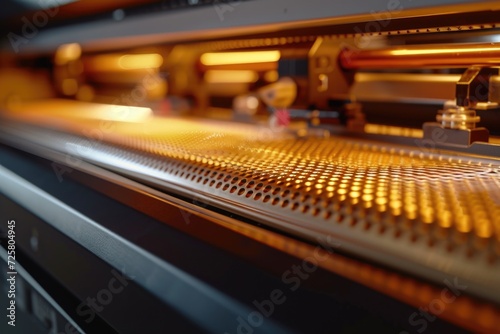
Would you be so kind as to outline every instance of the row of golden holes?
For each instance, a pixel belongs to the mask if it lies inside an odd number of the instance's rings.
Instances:
[[[240,188],[234,184],[229,191],[234,194],[237,190],[237,196],[242,196],[246,192],[245,188]],[[218,190],[221,186],[223,191],[227,191],[231,185],[228,183],[223,184],[222,182],[218,182],[215,186]],[[254,200],[260,200],[263,195],[260,191],[253,196]],[[251,198],[254,192],[253,190],[247,190],[245,197],[247,198]],[[271,203],[272,205],[276,205],[282,200],[278,197],[275,197]],[[309,211],[310,207],[309,205],[304,205],[301,210],[304,214]],[[265,203],[269,202],[271,199],[271,195],[267,195],[261,200]],[[293,202],[290,210],[296,210],[299,206],[298,202]],[[312,212],[315,217],[322,211],[318,208],[314,208]],[[284,208],[290,204],[290,200],[283,200],[281,206]],[[331,212],[325,213],[325,218],[329,218],[331,216]],[[216,181],[212,179],[210,186],[214,185]],[[208,179],[204,179],[204,184],[208,183]],[[305,196],[304,200],[309,199],[309,196]]]
[[[233,186],[229,192],[234,193],[238,190],[238,196],[242,196],[245,192],[245,188],[239,188],[239,191],[237,186]],[[290,204],[290,200],[283,200],[281,203],[281,207],[285,208]],[[312,216],[317,216],[322,210],[318,208],[314,208],[312,212]],[[280,198],[276,197],[271,201],[271,205],[277,205],[281,200]],[[298,202],[293,202],[290,208],[292,211],[296,210],[299,206]],[[253,190],[247,190],[245,197],[247,198],[251,198],[254,192]],[[310,209],[309,205],[304,205],[301,211],[306,214]],[[254,195],[254,200],[260,200],[263,194],[259,192]],[[264,204],[268,202],[272,199],[270,195],[266,195],[263,200]],[[332,214],[330,211],[326,211],[323,216],[326,219],[330,218]],[[225,184],[223,190],[225,191],[229,188],[230,184]],[[216,182],[212,179],[211,186]],[[204,184],[209,181],[206,178]],[[220,182],[217,188],[222,184]],[[344,219],[340,218],[339,222]],[[202,180],[200,176],[199,181]]]
[[[238,184],[240,186],[244,185],[247,181],[246,179],[242,179]],[[279,187],[273,190],[272,194],[275,195],[281,190]],[[231,182],[232,184],[236,183],[239,179],[235,176]],[[272,188],[271,186],[267,186],[263,192],[267,192],[271,190]],[[287,196],[290,192],[291,191],[288,190],[284,191],[283,196]],[[280,200],[275,199],[271,204],[276,205],[279,201]],[[237,194],[241,196],[244,192],[243,188],[242,191],[241,189]],[[247,185],[250,186],[250,187],[256,182],[252,181]],[[288,205],[288,202],[284,202],[282,206],[285,207]],[[204,179],[201,177],[199,177],[197,182],[200,182]],[[308,199],[309,195],[305,195],[304,201]],[[229,180],[231,178],[228,174],[225,179]],[[198,167],[194,168],[193,172],[197,172]],[[257,187],[261,187],[263,183],[259,183]],[[201,168],[200,173],[202,173],[206,170],[202,169]],[[205,185],[208,181],[206,178],[204,183]],[[192,180],[196,179],[194,175],[191,179]],[[190,174],[187,174],[186,178],[189,178]],[[213,171],[214,175],[218,173]],[[189,167],[188,170],[192,169],[192,167]],[[208,170],[205,174],[209,173],[209,171]],[[235,189],[231,191],[233,192],[237,189]],[[182,173],[181,176],[183,175]]]
[[[265,193],[272,191],[272,195],[277,195],[281,191],[280,187],[273,189],[271,185],[267,185],[262,191]],[[262,189],[264,185],[263,183],[258,183],[253,190],[258,191]],[[284,197],[288,196],[291,192],[290,190],[286,189],[282,192],[281,196]],[[302,196],[302,200],[305,201],[309,200],[312,197],[308,194]],[[300,196],[300,192],[296,192],[292,194],[291,199],[294,199]],[[246,179],[242,179],[238,184],[240,187],[246,183]],[[219,182],[216,186],[216,188],[220,188],[224,182]],[[248,189],[250,185],[255,184],[255,181],[250,181],[247,186]],[[207,184],[209,180],[208,178],[205,178],[202,184]],[[221,174],[216,178],[220,180],[224,176]],[[202,177],[199,177],[197,183],[201,182],[203,179]],[[213,186],[215,182],[213,179],[209,186]],[[229,186],[229,184],[225,185],[223,190],[226,190]],[[189,178],[190,174],[186,174],[186,178]],[[226,177],[224,181],[228,180],[231,178]],[[230,182],[233,183],[235,182]]]
[[[278,194],[281,189],[278,187],[273,190],[272,194],[274,195]],[[246,179],[242,179],[239,183],[238,185],[241,186],[245,184],[246,183]],[[287,196],[290,192],[289,190],[285,190],[282,195],[283,197]],[[264,190],[264,192],[269,192],[272,188],[273,187],[267,186]],[[303,201],[307,201],[310,197],[309,195],[305,195],[303,199]],[[257,190],[262,187],[263,183],[259,183],[256,188],[256,190]],[[231,183],[235,183],[239,179],[234,177]],[[297,191],[292,198],[293,199],[300,195]],[[200,176],[197,181],[198,183],[202,181],[204,179]],[[256,182],[252,181],[250,183],[249,181],[249,186],[254,184]],[[205,179],[203,183],[204,184],[208,183],[208,179]],[[190,179],[194,181],[195,177],[194,175]],[[203,173],[204,169],[200,169],[200,173]],[[186,176],[187,179],[190,175],[189,172]],[[226,180],[229,180],[231,178],[226,177]],[[209,186],[213,186],[214,182],[213,182]],[[197,170],[197,168],[196,167],[193,171],[193,172]],[[188,170],[192,169],[192,167],[189,167]],[[210,173],[208,170],[205,174]],[[185,175],[182,172],[181,176]],[[228,189],[227,188],[226,186],[224,190]],[[212,173],[216,174],[218,173],[214,172]],[[243,193],[239,193],[240,196]],[[221,174],[218,175],[222,176]]]
[[[151,165],[151,166],[155,165],[153,160],[148,160],[146,165]],[[279,199],[275,198],[271,204],[275,205],[279,203]],[[246,180],[244,179],[240,181],[238,185],[241,186],[245,184]],[[273,191],[273,195],[276,195],[280,190],[280,188],[278,188]],[[284,201],[282,204],[283,207],[286,207],[288,205],[288,201]],[[239,190],[238,195],[242,195],[244,192],[243,188]],[[236,176],[231,183],[235,183],[239,180]],[[289,191],[290,190],[286,190],[283,196],[284,196],[288,195]],[[199,183],[204,178],[200,177],[199,176],[198,181]],[[434,174],[432,170],[427,172],[431,175]],[[252,183],[247,186],[251,187],[254,183],[254,181],[251,181]],[[198,167],[197,167],[192,171],[195,172],[198,170]],[[203,173],[204,169],[202,168],[199,173]],[[204,184],[205,184],[209,181],[206,178]],[[214,171],[213,174],[217,176],[217,172]],[[204,174],[208,175],[210,171],[208,171]],[[188,170],[189,170],[193,168],[192,166],[187,169]],[[192,181],[193,179],[194,181],[195,177],[193,174]],[[187,178],[189,178],[190,174],[187,174]],[[411,173],[412,171],[410,168],[409,172]],[[270,187],[268,191],[273,187]],[[307,209],[307,207],[305,211],[309,210]],[[261,183],[258,185],[262,185]],[[320,209],[315,209],[318,210]]]
[[[312,213],[312,215],[316,216],[322,211],[318,208],[315,208]],[[323,218],[327,219],[331,216],[331,212],[326,211]],[[276,205],[281,201],[277,198],[274,198],[271,204]],[[283,201],[281,206],[284,208],[288,206],[289,202],[288,200]],[[295,210],[299,205],[298,203],[294,202],[290,210]],[[309,210],[309,206],[305,205],[301,211],[305,213]],[[275,195],[280,191],[280,188],[275,188],[272,194]],[[246,179],[242,179],[238,185],[241,186],[246,183]],[[243,195],[245,189],[240,189],[238,193],[239,196]],[[287,196],[290,192],[289,190],[285,190],[282,196]],[[253,193],[253,191],[249,191],[246,196],[248,199]],[[261,194],[257,194],[254,199],[256,200],[260,199]],[[250,181],[248,185],[251,187],[256,182]],[[210,180],[205,177],[203,184],[205,184]],[[198,183],[202,181],[203,177],[200,176],[197,181]],[[309,195],[304,196],[304,201],[309,199]],[[232,183],[236,182],[239,178],[234,178]],[[191,181],[195,179],[195,175],[192,175]],[[211,187],[215,182],[213,179],[210,185]],[[235,192],[236,188],[234,186],[231,192]],[[199,173],[203,173],[204,169],[201,169]],[[208,171],[204,174],[208,175],[211,171]],[[213,172],[214,175],[217,175],[217,172]],[[228,190],[226,186],[224,190]],[[293,195],[297,195],[300,193],[296,193]],[[186,177],[189,178],[189,173]],[[259,183],[259,185],[262,186],[262,183]],[[294,196],[292,199],[296,198]]]

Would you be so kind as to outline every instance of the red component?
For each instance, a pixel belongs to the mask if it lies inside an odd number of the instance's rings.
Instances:
[[[277,125],[282,126],[288,126],[290,122],[290,115],[288,110],[286,109],[277,109],[275,112],[276,119],[277,121]]]

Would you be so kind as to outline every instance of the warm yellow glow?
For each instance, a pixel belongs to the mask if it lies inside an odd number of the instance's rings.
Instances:
[[[163,57],[159,54],[155,53],[153,54],[134,54],[124,55],[120,57],[119,62],[120,67],[124,69],[139,69],[156,68],[160,67],[163,63]]]
[[[309,52],[309,56],[311,57],[314,56],[321,45],[323,41],[323,39],[322,37],[318,37],[311,48]]]
[[[246,100],[246,104],[247,108],[252,109],[252,110],[257,108],[259,104],[259,100],[255,97],[253,96],[249,96]]]
[[[448,53],[452,54],[455,53],[490,52],[498,49],[499,48],[488,47],[486,48],[461,48],[439,49],[431,49],[407,50],[409,49],[394,50],[390,51],[390,54],[397,56],[421,55],[432,54],[437,54]]]
[[[421,138],[423,135],[423,131],[420,129],[415,129],[400,127],[375,124],[369,123],[365,125],[364,130],[366,133],[381,134],[385,135],[402,136],[412,137],[417,138]]]
[[[240,52],[210,53],[206,53],[201,56],[201,63],[208,66],[219,65],[242,64],[258,63],[275,62],[280,59],[280,52],[275,50],[273,51],[260,51]]]
[[[141,107],[121,105],[114,105],[94,104],[95,108],[93,111],[92,115],[87,115],[87,117],[91,117],[97,119],[130,123],[143,122],[147,120],[154,115],[152,109],[145,107]]]
[[[274,70],[273,71],[269,71],[265,72],[264,77],[264,79],[268,82],[274,82],[278,80],[279,79],[279,75],[278,71]]]
[[[63,94],[68,95],[73,95],[77,93],[78,89],[78,84],[76,80],[75,79],[67,78],[69,79],[65,79],[62,81],[62,85],[61,87]]]
[[[138,70],[145,69],[159,68],[163,63],[163,58],[160,54],[155,53],[151,54],[108,54],[100,55],[90,58],[87,63],[89,68],[92,70],[103,71]]]
[[[76,98],[81,101],[92,101],[94,97],[95,93],[93,88],[89,85],[84,85],[80,87],[79,87],[78,91],[76,95]]]
[[[50,100],[22,103],[11,109],[21,114],[27,114],[38,120],[46,118],[49,122],[53,119],[72,119],[77,122],[94,121],[99,121],[103,120],[127,123],[141,123],[146,121],[153,116],[153,112],[151,108],[132,106],[95,103],[84,102],[65,99],[52,99]],[[36,113],[31,112],[36,109]]]
[[[395,73],[372,73],[360,72],[355,74],[355,82],[388,82],[392,81],[403,82],[435,82],[452,83],[456,83],[460,79],[461,75],[459,74],[425,74]]]
[[[55,63],[58,65],[63,65],[73,60],[74,60],[78,59],[81,55],[81,48],[79,44],[75,43],[70,43],[72,44],[65,44],[60,46],[57,50],[55,54]]]
[[[259,75],[255,71],[245,70],[210,70],[205,73],[204,78],[206,82],[213,83],[248,83],[257,81]]]

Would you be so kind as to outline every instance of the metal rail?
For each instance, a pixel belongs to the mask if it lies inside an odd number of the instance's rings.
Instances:
[[[348,48],[342,50],[339,55],[339,59],[341,66],[345,69],[354,69],[367,68],[371,69],[386,68],[407,68],[430,67],[464,67],[472,65],[489,66],[500,66],[500,43],[478,43],[474,44],[421,45],[403,46],[382,49],[364,50]]]

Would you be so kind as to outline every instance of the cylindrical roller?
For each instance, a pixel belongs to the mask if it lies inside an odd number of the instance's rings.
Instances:
[[[466,67],[471,65],[490,66],[500,66],[500,44],[494,43],[476,43],[478,44],[421,45],[401,46],[389,48],[368,50],[350,49],[347,48],[341,51],[339,55],[340,64],[345,69],[353,69],[368,68],[372,69],[383,68],[407,68],[430,67]]]

